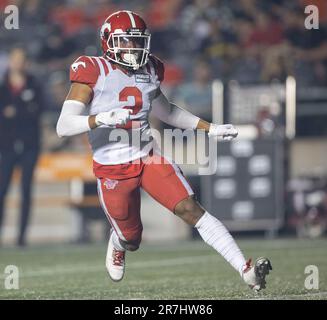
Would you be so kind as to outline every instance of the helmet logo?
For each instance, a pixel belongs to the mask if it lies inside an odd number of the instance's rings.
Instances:
[[[106,30],[108,30],[109,34],[111,31],[111,24],[109,23],[104,23],[101,28],[101,36],[103,37]]]
[[[130,11],[117,11],[109,16],[105,21],[100,30],[101,43],[103,54],[107,59],[123,66],[136,70],[143,66],[147,63],[150,50],[150,41],[151,35],[148,30],[144,21],[139,15]]]
[[[82,61],[77,62],[73,63],[71,67],[74,72],[76,72],[79,66],[82,65],[85,69],[86,67],[86,63]]]

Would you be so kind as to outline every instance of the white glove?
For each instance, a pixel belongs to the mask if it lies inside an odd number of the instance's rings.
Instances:
[[[103,125],[114,127],[117,125],[125,125],[130,119],[130,115],[133,111],[130,109],[126,109],[116,108],[118,109],[114,109],[107,112],[102,112],[96,115],[95,120],[95,121],[98,126]]]
[[[231,124],[220,125],[214,124],[210,124],[210,126],[208,134],[209,138],[210,136],[217,137],[221,137],[223,140],[230,141],[235,138],[237,137],[238,133],[237,129]]]

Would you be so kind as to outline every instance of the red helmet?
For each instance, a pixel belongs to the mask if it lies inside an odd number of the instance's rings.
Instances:
[[[147,63],[150,49],[150,40],[151,36],[143,19],[135,13],[130,11],[119,11],[110,15],[105,21],[101,28],[100,34],[101,38],[101,43],[104,55],[110,60],[126,67],[136,70],[143,66]]]

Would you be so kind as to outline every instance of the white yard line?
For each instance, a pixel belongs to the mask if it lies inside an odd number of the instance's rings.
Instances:
[[[38,270],[28,271],[24,272],[24,270],[21,271],[21,277],[24,278],[32,277],[51,276],[68,274],[72,274],[78,272],[100,272],[106,270],[105,265],[105,261],[103,261],[103,264],[91,265],[72,264],[66,265],[57,265],[52,268],[42,268]],[[164,267],[182,265],[186,264],[201,263],[207,263],[209,259],[212,260],[218,257],[215,255],[204,255],[200,256],[189,256],[185,257],[168,259],[160,260],[155,260],[132,262],[126,265],[127,270],[132,269],[139,269],[159,267]],[[4,277],[0,275],[0,279],[4,279]]]

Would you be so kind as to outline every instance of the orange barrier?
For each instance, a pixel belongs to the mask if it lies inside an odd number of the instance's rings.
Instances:
[[[70,153],[66,152],[64,153],[45,153],[40,156],[35,173],[35,177],[37,182],[64,182],[69,181],[75,178],[79,178],[85,181],[90,181],[95,180],[92,169],[92,156],[88,154]]]
[[[79,179],[85,182],[92,182],[96,183],[92,168],[92,156],[89,154],[62,152],[56,153],[44,153],[40,155],[35,172],[35,184],[42,183],[69,183],[74,179]],[[34,206],[42,207],[62,205],[83,206],[99,206],[97,196],[85,196],[79,201],[73,201],[70,197],[69,193],[65,195],[56,195],[36,197],[34,200]],[[11,208],[17,207],[20,205],[16,198],[9,198],[7,202],[8,207]],[[20,170],[17,168],[14,173],[13,182],[18,184],[20,181]]]

